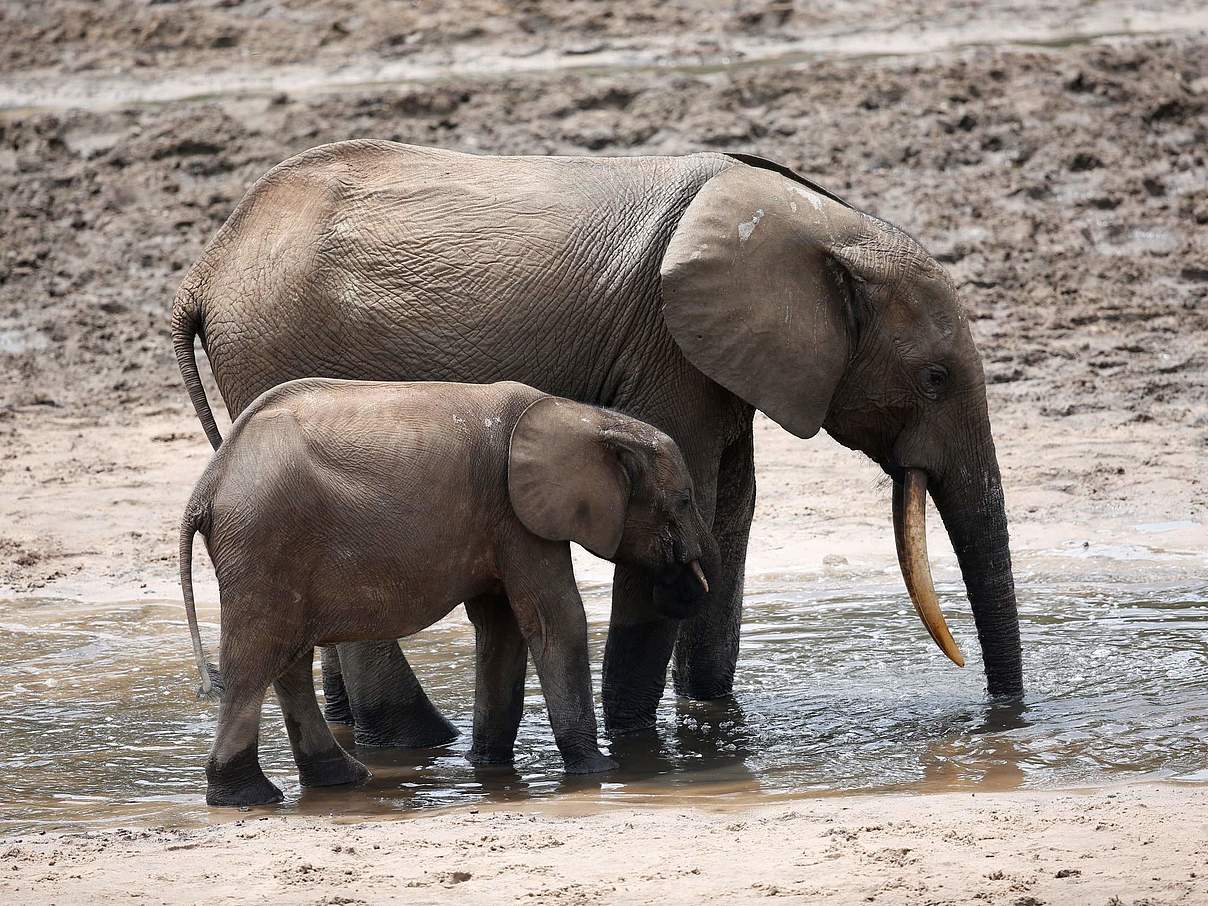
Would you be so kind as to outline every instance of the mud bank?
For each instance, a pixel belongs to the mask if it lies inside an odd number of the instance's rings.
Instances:
[[[273,163],[314,144],[355,136],[376,136],[485,152],[641,154],[739,147],[782,160],[914,233],[952,270],[970,310],[990,381],[990,400],[1017,542],[1028,538],[1027,524],[1064,526],[1062,542],[1148,523],[1203,523],[1208,497],[1200,464],[1208,448],[1208,285],[1207,38],[1189,34],[1161,40],[1129,40],[1040,52],[986,48],[906,61],[824,61],[690,76],[659,73],[581,74],[323,95],[232,98],[103,112],[5,113],[0,118],[0,427],[5,516],[0,546],[10,552],[0,582],[12,590],[52,588],[95,552],[102,576],[164,577],[172,522],[207,449],[188,412],[167,334],[167,315],[178,278],[249,185]],[[769,425],[763,433],[761,508],[792,519],[793,533],[828,532],[836,519],[885,512],[872,467],[819,443],[793,443]],[[854,492],[864,510],[841,506]]]

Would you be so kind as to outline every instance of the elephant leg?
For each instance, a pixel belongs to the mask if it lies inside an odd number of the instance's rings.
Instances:
[[[354,723],[352,712],[342,674],[337,648],[333,645],[321,647],[321,657],[325,720],[330,723],[350,725]]]
[[[320,710],[315,696],[313,676],[313,649],[308,649],[273,684],[282,712],[302,785],[308,787],[329,786],[360,783],[370,778],[369,771],[342,749],[332,734]]]
[[[432,705],[395,640],[343,643],[336,647],[355,726],[354,738],[357,745],[380,747],[425,748],[441,745],[457,738],[458,730]]]
[[[475,765],[512,764],[515,739],[523,713],[525,680],[529,652],[507,597],[502,595],[484,595],[465,602],[466,610],[476,629],[476,677],[472,744],[466,758]]]
[[[267,635],[263,627],[248,626],[239,618],[247,609],[224,601],[221,647],[222,689],[214,741],[206,767],[207,781],[207,805],[241,807],[276,803],[283,799],[281,791],[266,778],[260,766],[258,756],[258,739],[262,705],[268,686],[286,669],[293,658],[284,639]],[[252,639],[262,640],[262,644],[251,644]]]
[[[536,668],[553,733],[567,773],[582,774],[613,770],[617,763],[599,750],[589,657],[586,617],[574,578],[569,545],[541,541],[542,549],[513,552],[503,565],[504,581],[515,618]]]
[[[699,615],[681,624],[675,648],[674,686],[678,694],[697,700],[719,699],[731,694],[739,647],[746,553],[755,500],[755,480],[752,433],[748,432],[724,451],[719,468],[713,529],[719,552],[719,563],[707,573],[711,578],[711,591],[705,608]]]
[[[677,621],[655,616],[652,600],[652,583],[647,575],[627,567],[618,566],[614,573],[612,611],[603,664],[603,689],[605,728],[614,736],[654,728],[658,705],[665,690],[667,667],[671,658],[678,627]]]

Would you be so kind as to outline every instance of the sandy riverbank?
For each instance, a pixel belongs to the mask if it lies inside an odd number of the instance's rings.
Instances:
[[[495,810],[385,822],[340,822],[254,817],[205,829],[108,831],[85,836],[27,835],[0,848],[0,894],[23,903],[109,902],[130,898],[143,903],[236,903],[258,901],[319,904],[402,903],[710,903],[778,900],[835,904],[934,904],[1147,906],[1208,903],[1208,790],[1202,787],[1141,786],[1086,792],[823,798],[759,807],[705,811],[679,807],[579,815],[574,801],[543,809]]]

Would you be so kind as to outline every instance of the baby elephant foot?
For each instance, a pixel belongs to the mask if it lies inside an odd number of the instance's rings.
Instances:
[[[372,775],[368,769],[341,749],[338,749],[322,756],[298,765],[300,782],[305,787],[321,787],[360,784],[370,779]]]
[[[573,755],[563,755],[564,763],[564,769],[567,774],[585,774],[600,773],[614,770],[618,768],[618,763],[610,757],[604,755],[597,750],[593,753],[581,753]]]
[[[222,763],[211,757],[206,769],[208,783],[206,800],[208,805],[223,807],[246,807],[275,804],[282,801],[284,797],[281,791],[267,779],[260,768],[255,750],[250,750]]]

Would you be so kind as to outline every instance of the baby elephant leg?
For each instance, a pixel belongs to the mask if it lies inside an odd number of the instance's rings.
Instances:
[[[308,649],[273,684],[282,711],[302,786],[317,787],[360,783],[370,778],[369,771],[342,749],[333,736],[319,708],[315,694],[313,676],[313,649]]]
[[[220,705],[215,741],[206,767],[207,779],[207,805],[241,807],[274,803],[282,800],[283,794],[262,772],[258,759],[258,728],[265,689],[258,694],[234,694],[224,691]]]
[[[224,621],[221,648],[222,690],[214,742],[207,764],[207,801],[208,805],[241,807],[274,803],[283,800],[282,792],[265,777],[258,761],[258,736],[262,705],[268,686],[288,663],[289,655],[279,646],[250,645],[247,640],[258,637],[239,622],[240,607],[223,601]]]
[[[466,610],[476,629],[476,677],[472,744],[466,758],[475,765],[512,765],[514,744],[523,711],[525,678],[528,659],[527,646],[505,595],[484,595],[465,602]]]
[[[395,640],[344,643],[337,646],[340,667],[355,727],[354,737],[358,745],[382,747],[423,748],[438,746],[455,739],[459,732],[434,706],[417,680]]]
[[[542,559],[548,575],[519,575],[511,582],[505,577],[509,599],[535,664],[556,742],[563,758],[566,772],[576,774],[601,772],[617,768],[616,762],[601,753],[598,747],[597,727],[590,672],[586,618],[573,576],[568,545],[562,544],[546,550]]]

